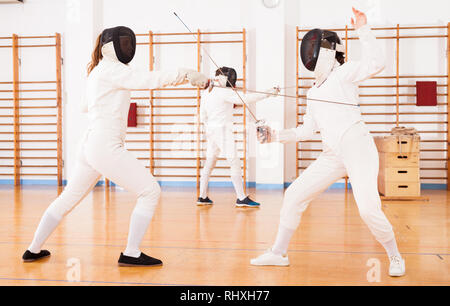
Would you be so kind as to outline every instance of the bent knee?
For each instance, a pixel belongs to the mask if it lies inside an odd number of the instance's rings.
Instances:
[[[56,219],[61,220],[64,216],[68,214],[69,212],[73,207],[68,205],[52,203],[47,209],[45,213],[46,213]]]
[[[137,200],[136,209],[142,214],[151,216],[156,208],[157,204],[158,204],[161,192],[161,189],[158,183],[156,183],[151,186],[147,188],[139,195]]]
[[[305,197],[305,192],[300,192],[293,189],[288,188],[285,192],[283,204],[283,206],[298,206],[296,207],[302,208],[303,206],[305,209],[309,202],[306,196]]]
[[[362,219],[367,222],[368,221],[382,217],[383,213],[382,214],[381,210],[376,209],[372,209],[364,207],[360,207],[359,210],[359,214]]]
[[[307,202],[295,202],[285,201],[282,206],[280,214],[283,215],[287,216],[290,215],[300,215],[305,211],[308,206],[309,203]]]
[[[240,176],[241,174],[241,169],[240,160],[239,158],[235,158],[228,161],[230,165],[230,172],[231,176]]]
[[[306,200],[307,199],[301,196],[288,193],[286,193],[284,198],[282,207],[281,212],[282,215],[301,215],[306,209],[307,208],[310,201]]]
[[[159,199],[159,198],[161,194],[161,188],[159,184],[155,181],[142,191],[139,195],[140,198],[155,198]]]
[[[300,223],[301,217],[303,213],[306,209],[308,205],[308,202],[283,201],[283,205],[280,212],[280,220],[281,224],[287,228],[292,229],[296,229]]]
[[[201,173],[203,175],[210,175],[212,171],[213,167],[210,165],[205,165],[202,170]]]
[[[84,193],[77,191],[73,190],[68,187],[61,193],[59,197],[52,202],[46,210],[53,216],[60,219],[66,215],[83,199]]]

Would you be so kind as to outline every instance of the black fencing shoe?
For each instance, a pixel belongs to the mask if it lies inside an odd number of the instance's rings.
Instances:
[[[209,197],[203,198],[199,197],[197,201],[197,205],[212,205],[213,203],[213,201],[208,198]]]
[[[150,266],[160,266],[162,265],[162,261],[158,259],[148,256],[145,254],[141,252],[141,254],[138,258],[134,257],[126,256],[122,252],[118,261],[119,266],[141,266],[145,267],[145,266],[149,267]]]
[[[237,199],[236,204],[237,207],[259,207],[260,205],[261,204],[252,200],[247,196],[246,198],[241,201],[242,200]]]
[[[24,262],[31,262],[39,260],[50,256],[51,255],[49,251],[47,250],[42,250],[38,253],[33,253],[28,250],[23,254],[22,258]]]

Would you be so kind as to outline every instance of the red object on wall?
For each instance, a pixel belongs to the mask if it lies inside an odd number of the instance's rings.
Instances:
[[[137,104],[135,103],[130,103],[130,106],[128,116],[128,127],[137,127]]]
[[[437,85],[436,81],[417,81],[416,84],[416,105],[419,106],[436,106],[437,104]]]

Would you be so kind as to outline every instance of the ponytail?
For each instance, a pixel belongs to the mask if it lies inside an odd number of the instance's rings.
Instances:
[[[103,57],[102,53],[101,52],[101,34],[97,37],[95,49],[92,54],[91,61],[88,65],[87,69],[88,75],[89,75],[92,70],[97,66],[99,62]]]

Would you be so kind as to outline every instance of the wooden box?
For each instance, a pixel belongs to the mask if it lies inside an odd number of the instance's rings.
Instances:
[[[420,137],[416,135],[398,137],[398,136],[391,135],[382,137],[373,137],[379,153],[379,164],[378,187],[379,192],[386,197],[420,197]]]
[[[380,152],[379,157],[380,169],[388,167],[403,168],[410,168],[412,167],[419,168],[419,164],[420,158],[419,153],[386,153]]]
[[[381,168],[378,177],[380,182],[382,180],[386,182],[418,182],[420,181],[420,177],[419,168],[414,167],[408,168],[395,168],[388,167],[384,168]]]
[[[418,136],[400,136],[389,135],[391,136],[377,137],[373,137],[378,150],[378,152],[405,153],[419,153],[420,137]]]
[[[379,180],[378,189],[381,194],[387,197],[396,197],[400,196],[407,197],[420,197],[420,181],[414,182],[396,182],[381,180]]]

